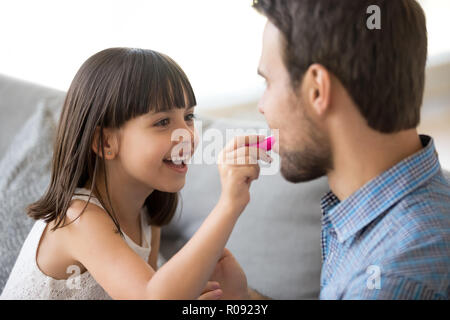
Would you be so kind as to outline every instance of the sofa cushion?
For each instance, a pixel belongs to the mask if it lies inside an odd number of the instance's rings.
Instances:
[[[328,190],[327,182],[324,178],[310,182],[298,184],[288,183],[279,172],[274,175],[261,175],[251,186],[251,200],[239,219],[226,246],[234,255],[246,273],[249,286],[270,297],[278,299],[317,299],[320,287],[321,255],[320,243],[321,225],[320,197]],[[192,236],[218,201],[221,189],[218,170],[215,164],[194,164],[189,166],[185,187],[181,191],[182,201],[177,214],[169,225],[162,228],[161,255],[167,260],[182,247]],[[261,122],[254,123],[217,120],[203,128],[203,137],[208,129],[219,129],[224,138],[226,129],[263,129],[267,126]]]
[[[0,159],[1,159],[17,132],[36,110],[38,101],[44,101],[49,108],[54,111],[58,110],[62,105],[65,96],[64,92],[10,77],[0,74],[0,113],[2,116],[0,119]]]
[[[27,121],[12,141],[4,156],[0,161],[0,169],[2,173],[0,181],[0,292],[2,291],[11,270],[20,251],[22,244],[35,221],[26,215],[25,206],[39,199],[45,191],[50,181],[51,165],[53,143],[56,127],[54,110],[45,103],[39,103],[35,113]]]

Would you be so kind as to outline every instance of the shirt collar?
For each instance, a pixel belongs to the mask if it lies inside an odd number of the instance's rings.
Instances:
[[[321,205],[323,213],[323,223],[330,223],[335,231],[339,242],[343,242],[360,230],[397,202],[406,195],[414,190],[427,181],[440,170],[438,158],[434,145],[433,139],[429,136],[419,135],[424,148],[416,153],[406,158],[367,183],[349,197],[342,202],[330,191],[322,197]]]

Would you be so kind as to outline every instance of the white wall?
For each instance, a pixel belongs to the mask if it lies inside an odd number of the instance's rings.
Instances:
[[[28,80],[63,90],[67,90],[73,77],[80,66],[89,56],[105,48],[120,46],[148,48],[163,52],[175,59],[186,72],[192,83],[201,107],[221,106],[253,100],[258,96],[263,85],[256,73],[259,57],[265,18],[257,13],[251,6],[251,0],[188,0],[129,0],[125,1],[109,0],[22,0],[6,1],[0,0],[0,73]]]
[[[0,73],[35,82],[66,91],[79,67],[89,56],[107,47],[122,46],[149,48],[167,53],[181,65],[191,80],[199,102],[197,110],[254,103],[262,92],[263,82],[256,74],[261,46],[261,39],[265,18],[251,8],[251,0],[111,0],[0,0]],[[447,34],[450,29],[450,20],[447,16],[450,11],[450,0],[421,0],[428,17],[430,60],[446,51],[450,52],[450,42]]]

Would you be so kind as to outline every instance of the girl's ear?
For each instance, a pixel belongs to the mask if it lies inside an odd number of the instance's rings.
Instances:
[[[114,159],[117,152],[117,139],[116,135],[112,129],[107,128],[103,128],[103,144],[105,159],[110,160]],[[98,125],[95,129],[93,139],[92,146],[92,150],[100,157],[102,157],[101,147],[100,140],[100,128]]]

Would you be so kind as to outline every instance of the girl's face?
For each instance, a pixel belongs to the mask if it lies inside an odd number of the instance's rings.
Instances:
[[[115,159],[122,170],[122,173],[126,173],[130,181],[141,183],[153,189],[165,192],[177,192],[184,186],[187,169],[187,165],[176,166],[180,162],[174,157],[191,158],[195,149],[197,135],[194,126],[194,107],[186,109],[179,109],[175,108],[169,111],[156,113],[151,112],[128,121],[120,130],[119,139],[119,144]],[[180,132],[185,134],[181,139],[180,134],[172,135]],[[174,159],[176,164],[166,159]]]

